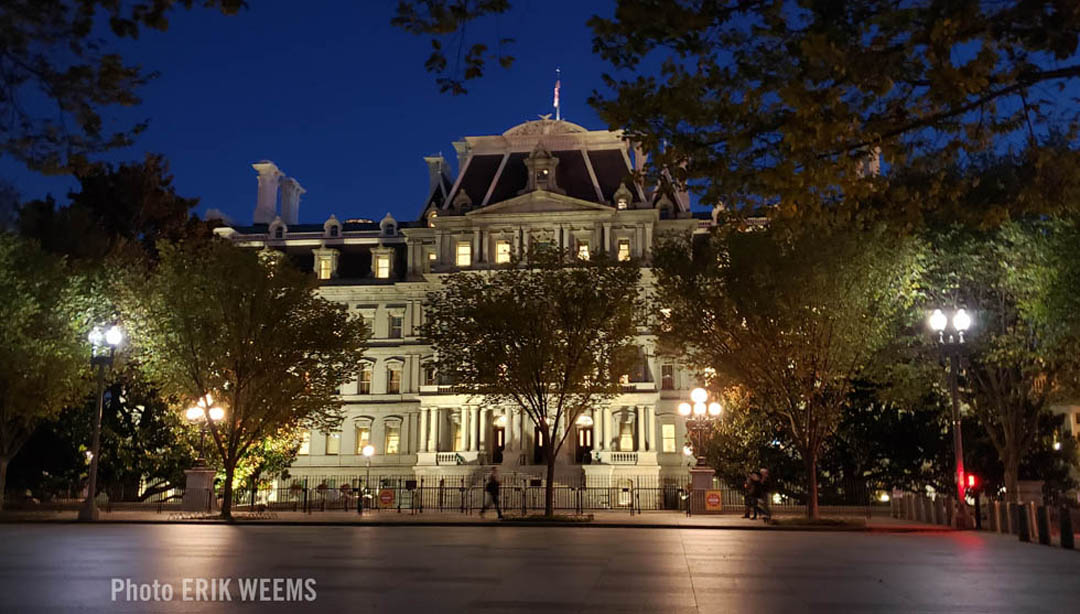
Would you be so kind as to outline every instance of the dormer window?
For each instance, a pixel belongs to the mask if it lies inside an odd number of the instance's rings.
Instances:
[[[583,241],[578,243],[577,250],[577,257],[582,260],[589,260],[590,255],[589,250],[589,246],[588,242]]]
[[[335,238],[339,236],[339,228],[335,225],[330,228],[330,232],[329,233],[331,237]]]
[[[378,279],[389,279],[390,275],[390,267],[391,261],[389,255],[381,255],[376,256],[375,269],[375,277]]]
[[[428,215],[428,227],[434,227],[434,222],[438,215],[437,211],[433,209]]]
[[[324,236],[331,238],[336,238],[340,237],[341,231],[341,226],[335,215],[331,215],[329,219],[324,224]]]
[[[278,226],[274,231],[274,238],[277,239],[283,239],[284,237],[284,227],[280,226]]]
[[[397,224],[395,219],[388,213],[380,222],[380,227],[381,233],[385,236],[392,236],[396,234]]]
[[[617,210],[624,210],[628,209],[633,195],[624,182],[622,183],[616,191],[614,195],[614,201]]]
[[[620,198],[616,200],[616,207],[620,210],[624,210],[628,208],[628,199],[624,198]]]

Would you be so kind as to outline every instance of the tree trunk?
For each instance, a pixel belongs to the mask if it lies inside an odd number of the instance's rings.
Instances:
[[[807,455],[806,465],[807,475],[807,515],[809,519],[815,520],[819,518],[818,494],[817,467],[817,452],[812,452]]]
[[[228,521],[232,521],[233,519],[231,514],[233,489],[233,478],[235,470],[236,461],[226,462],[224,467],[225,471],[225,477],[223,487],[223,499],[221,509],[221,514],[222,518]],[[214,496],[212,488],[210,496]]]
[[[4,500],[6,492],[6,476],[10,459],[7,457],[0,456],[0,511],[4,510]]]
[[[1019,502],[1018,482],[1019,462],[1019,455],[1011,450],[1006,453],[1004,461],[1004,476],[1006,491],[1006,497],[1009,502]]]
[[[549,451],[547,454],[547,478],[545,488],[545,516],[549,517],[553,517],[554,489],[554,480],[556,455]]]

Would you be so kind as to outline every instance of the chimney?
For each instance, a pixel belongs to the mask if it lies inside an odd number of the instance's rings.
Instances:
[[[251,165],[258,173],[258,187],[257,202],[253,217],[253,223],[259,224],[272,222],[277,215],[277,200],[279,183],[282,173],[272,161],[264,160]]]
[[[284,222],[288,225],[294,225],[298,223],[299,207],[299,201],[302,194],[306,192],[294,177],[286,177],[281,180],[281,216]]]
[[[427,164],[429,172],[429,195],[433,193],[441,184],[442,176],[446,167],[446,159],[440,154],[433,156],[427,156],[423,158]]]

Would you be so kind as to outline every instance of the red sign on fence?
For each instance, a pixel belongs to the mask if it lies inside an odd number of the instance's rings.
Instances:
[[[383,507],[389,507],[393,506],[394,502],[394,491],[391,489],[382,489],[379,494],[379,500]]]
[[[723,507],[722,495],[722,491],[716,490],[710,490],[705,492],[705,511],[722,511]]]

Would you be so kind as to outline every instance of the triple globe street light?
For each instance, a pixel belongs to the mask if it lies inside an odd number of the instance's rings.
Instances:
[[[965,487],[966,482],[963,458],[963,451],[958,381],[961,353],[965,340],[965,336],[972,324],[972,318],[964,308],[959,308],[948,314],[941,309],[935,309],[929,317],[929,326],[937,335],[937,342],[949,364],[948,378],[951,400],[951,416],[953,437],[957,493],[956,527],[962,529],[969,526]]]
[[[206,465],[205,456],[205,437],[210,421],[218,422],[224,418],[225,414],[224,409],[213,404],[213,400],[210,394],[207,394],[196,402],[196,405],[186,410],[186,418],[192,423],[198,423],[200,426],[200,433],[199,456],[196,462],[197,466],[201,467]]]
[[[696,464],[700,467],[705,466],[706,460],[704,453],[705,445],[705,438],[712,425],[720,416],[722,412],[722,406],[717,402],[707,402],[709,397],[708,391],[701,387],[691,390],[691,403],[683,402],[678,407],[679,414],[684,417],[691,442],[691,447],[683,449],[687,455],[696,454],[697,458]]]
[[[97,479],[104,392],[104,377],[105,367],[112,365],[117,347],[122,344],[124,337],[122,329],[116,325],[104,326],[95,326],[87,336],[91,346],[91,365],[97,367],[96,412],[93,426],[90,456],[90,465],[86,499],[79,511],[78,517],[79,521],[93,521],[98,519],[99,512],[94,501],[97,487]]]

